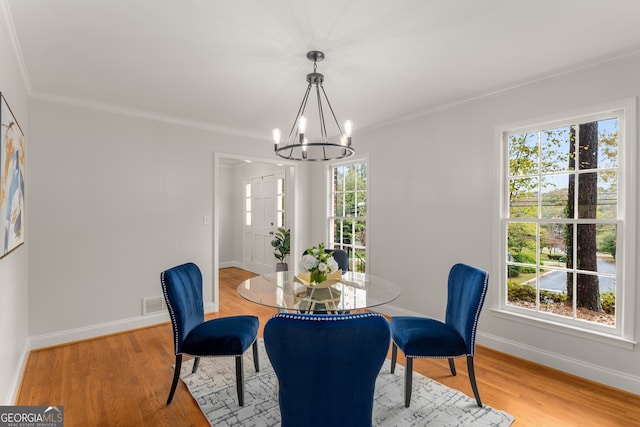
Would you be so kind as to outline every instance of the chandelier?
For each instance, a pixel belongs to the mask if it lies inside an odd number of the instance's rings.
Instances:
[[[281,133],[277,128],[273,130],[274,146],[275,153],[280,157],[290,160],[311,161],[319,161],[336,160],[349,157],[356,153],[351,146],[351,139],[352,123],[348,119],[344,124],[344,130],[340,126],[323,87],[324,75],[316,71],[317,63],[322,61],[325,57],[324,53],[320,51],[309,51],[306,56],[313,64],[313,72],[308,74],[306,78],[308,85],[300,106],[287,139],[282,142]],[[304,114],[312,87],[315,87],[315,93],[317,101],[319,124],[318,130],[308,126],[308,121]],[[322,96],[324,96],[328,109],[337,129],[330,130],[338,135],[334,141],[329,140],[325,118]],[[308,138],[308,130],[314,130],[320,136],[315,135],[311,142]]]

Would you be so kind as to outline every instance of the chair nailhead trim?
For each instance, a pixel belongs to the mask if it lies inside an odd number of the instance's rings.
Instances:
[[[368,313],[347,314],[339,315],[328,315],[325,317],[319,317],[313,314],[282,313],[275,314],[272,318],[282,318],[298,320],[323,321],[331,321],[350,320],[358,318],[375,317],[385,317],[378,313],[370,312]]]
[[[174,341],[174,351],[175,355],[183,354],[177,352],[178,346],[178,335],[177,322],[174,309],[171,304],[167,294],[165,279],[165,273],[164,270],[161,274],[161,282],[163,293],[171,319],[173,330],[175,343]]]

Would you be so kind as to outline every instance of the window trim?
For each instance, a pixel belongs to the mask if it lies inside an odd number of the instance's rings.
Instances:
[[[495,168],[494,207],[494,250],[496,255],[494,267],[498,278],[495,282],[498,287],[491,312],[497,317],[574,336],[580,337],[629,349],[633,349],[636,343],[635,338],[636,268],[636,197],[637,175],[635,168],[637,156],[636,148],[637,98],[633,97],[587,107],[552,114],[534,119],[499,125],[494,128],[494,158],[497,163]],[[508,148],[504,141],[504,136],[514,131],[539,130],[565,124],[569,121],[583,122],[589,118],[622,110],[622,122],[619,129],[621,143],[619,147],[619,168],[622,172],[619,176],[618,198],[619,206],[618,223],[621,228],[618,245],[623,256],[617,260],[619,275],[623,283],[620,293],[622,297],[622,314],[614,329],[607,327],[582,328],[575,322],[568,324],[564,322],[506,304],[507,298],[506,275],[504,267],[506,263],[506,252],[504,248],[507,237],[504,225],[507,219],[506,202],[508,194],[505,182],[508,154]]]

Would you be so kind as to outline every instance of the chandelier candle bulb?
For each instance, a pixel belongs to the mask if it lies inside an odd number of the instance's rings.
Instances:
[[[299,133],[299,137],[300,143],[305,143],[305,139],[304,137],[306,130],[307,121],[305,117],[301,116],[299,120],[299,127],[298,125]]]
[[[277,150],[278,145],[280,144],[281,138],[281,133],[280,129],[276,128],[274,129],[273,129],[272,133],[275,145],[275,149]]]

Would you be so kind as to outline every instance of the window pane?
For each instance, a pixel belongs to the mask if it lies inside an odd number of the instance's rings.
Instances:
[[[356,209],[357,207],[356,216],[357,216],[361,217],[366,216],[367,211],[366,206],[366,192],[364,191],[358,191],[356,194]]]
[[[366,221],[362,220],[358,220],[353,222],[354,228],[353,233],[352,244],[359,246],[366,246]]]
[[[597,271],[597,244],[596,231],[597,229],[596,224],[579,224],[577,227],[577,269],[589,271]]]
[[[277,198],[277,205],[276,209],[281,211],[284,210],[284,196],[282,195],[278,195]]]
[[[595,173],[585,173],[579,175],[578,213],[578,218],[586,218],[595,219],[597,210],[598,190],[597,186],[598,180],[598,174],[594,172]]]
[[[566,256],[565,225],[557,223],[540,223],[540,261],[542,265],[547,265],[557,267],[566,267]]]
[[[534,309],[536,308],[536,291],[535,282],[535,268],[511,265],[507,265],[507,287],[507,303],[513,305],[525,308]]]
[[[339,219],[334,219],[333,222],[333,242],[336,243],[341,244],[342,242],[342,228],[343,228],[342,224],[343,220]]]
[[[245,211],[251,211],[251,198],[246,198],[245,201]]]
[[[511,222],[507,224],[508,248],[510,254],[513,262],[527,264],[535,266],[536,262],[536,223],[529,223]]]
[[[596,236],[598,256],[599,262],[605,262],[609,265],[598,265],[598,272],[616,273],[616,268],[617,230],[617,225],[613,224],[598,224],[596,227]]]
[[[538,202],[537,198],[538,188],[538,178],[515,178],[509,180],[510,190],[509,218],[536,218],[538,215]]]
[[[251,185],[250,183],[245,185],[245,197],[251,197]]]
[[[284,194],[284,179],[282,178],[278,178],[277,181],[277,194],[282,195],[280,194]]]
[[[513,176],[535,174],[538,172],[538,133],[526,133],[524,134],[509,136],[509,175]]]
[[[618,203],[617,180],[618,176],[617,172],[609,170],[598,172],[597,195],[597,202],[596,217],[599,219],[617,219]]]
[[[245,225],[250,226],[252,224],[251,219],[251,212],[246,212],[245,215]]]
[[[598,140],[598,168],[614,168],[618,166],[618,118],[613,118],[613,119],[598,121],[598,129],[599,133]]]
[[[573,317],[573,311],[572,304],[566,304],[567,298],[567,280],[572,281],[571,276],[568,277],[566,271],[558,270],[551,270],[541,269],[538,284],[540,291],[540,310],[546,312],[564,316]]]
[[[542,218],[566,218],[568,213],[567,209],[569,201],[569,179],[574,175],[566,174],[559,175],[543,176],[541,185],[542,189],[541,201],[542,203]]]
[[[571,134],[569,126],[558,128],[545,130],[541,132],[541,172],[544,173],[565,171],[574,169],[570,165]]]
[[[615,326],[615,280],[595,275],[577,274],[577,318],[584,320]],[[613,284],[613,291],[608,290],[605,295],[602,294],[603,286],[606,282],[607,290]]]

